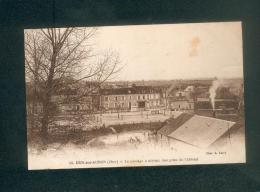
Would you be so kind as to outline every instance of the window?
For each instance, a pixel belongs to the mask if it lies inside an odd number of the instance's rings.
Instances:
[[[131,95],[130,98],[129,96],[130,100],[132,99]]]
[[[124,98],[126,97],[122,96],[122,100],[126,99]]]
[[[108,101],[108,97],[106,95],[105,100],[106,101]]]
[[[117,95],[115,98],[116,102],[117,100]]]
[[[138,95],[138,100],[140,100],[140,95]]]
[[[145,100],[145,95],[143,95],[143,100]]]

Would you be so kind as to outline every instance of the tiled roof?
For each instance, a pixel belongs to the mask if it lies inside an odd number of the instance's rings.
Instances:
[[[167,124],[159,130],[158,131],[157,133],[167,136],[177,129],[188,120],[191,118],[192,118],[193,115],[186,113],[184,113],[178,116],[178,117],[174,119],[175,118],[171,118],[169,119]]]
[[[220,137],[228,131],[235,123],[235,122],[218,119],[214,118],[201,116],[197,115],[194,115],[193,117],[188,120],[180,126],[173,132],[168,135],[168,136],[173,138],[184,142],[197,147],[204,148],[209,146],[213,143]]]
[[[229,130],[236,125],[235,122],[219,119],[208,117],[183,113],[175,119],[169,119],[167,124],[158,131],[157,133],[170,137],[174,139],[197,147],[204,148],[208,147],[225,134]]]

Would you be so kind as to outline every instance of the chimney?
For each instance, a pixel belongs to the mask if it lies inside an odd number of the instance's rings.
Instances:
[[[214,108],[212,114],[213,118],[216,118],[216,113]]]

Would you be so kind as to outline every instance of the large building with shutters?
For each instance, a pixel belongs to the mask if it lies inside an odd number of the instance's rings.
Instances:
[[[136,86],[134,85],[130,87],[115,88],[109,89],[101,89],[100,92],[100,104],[102,109],[108,111],[138,111],[159,108],[165,106],[165,102],[164,101],[165,95],[160,88],[155,87],[151,86]]]

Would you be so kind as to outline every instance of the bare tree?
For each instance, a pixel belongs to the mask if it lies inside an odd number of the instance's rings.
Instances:
[[[94,81],[98,86],[113,76],[112,75],[118,72],[119,59],[117,55],[111,51],[97,54],[93,50],[93,37],[95,36],[97,29],[93,28],[48,28],[50,29],[32,30],[25,30],[25,57],[26,75],[27,81],[32,82],[34,89],[34,95],[39,94],[41,99],[43,109],[41,121],[41,135],[44,139],[48,138],[48,127],[50,120],[50,115],[52,107],[51,99],[52,95],[67,86],[74,86],[84,80]],[[89,94],[94,89],[86,89],[82,88],[78,96],[81,97]],[[70,78],[70,82],[66,80]],[[34,97],[32,101],[36,101]]]

